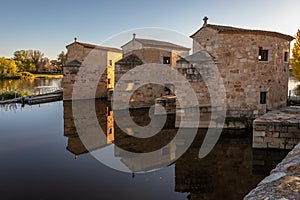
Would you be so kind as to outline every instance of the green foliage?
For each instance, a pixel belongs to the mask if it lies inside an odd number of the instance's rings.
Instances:
[[[12,99],[16,97],[14,96],[18,97],[22,96],[18,93],[14,94],[16,93],[13,91],[3,91],[5,92],[1,92],[0,95],[0,100],[3,100]]]
[[[5,57],[1,57],[0,60],[0,77],[12,77],[16,75],[17,71],[17,66],[14,60],[3,58]]]
[[[296,38],[296,42],[293,49],[293,59],[291,61],[292,68],[292,72],[293,76],[299,80],[300,80],[300,31],[299,29],[295,37]]]
[[[14,53],[14,59],[17,65],[18,69],[20,72],[29,71],[35,71],[36,69],[36,68],[33,62],[31,54],[32,51],[26,50],[19,50]]]
[[[0,90],[0,100],[5,100],[12,99],[25,96],[29,96],[29,92],[25,90],[21,91],[5,91],[1,92]]]
[[[17,65],[19,72],[49,72],[53,71],[55,67],[50,60],[46,57],[44,57],[44,55],[41,51],[37,50],[19,50],[14,53],[14,59]]]
[[[41,51],[37,50],[19,50],[14,52],[14,55],[12,59],[0,58],[0,79],[7,78],[5,79],[15,78],[13,79],[19,78],[23,78],[27,79],[31,77],[29,74],[23,74],[22,72],[41,73],[48,73],[61,72],[62,68],[66,61],[66,55],[64,51],[59,54],[57,60],[50,60],[46,57],[44,55]],[[19,76],[18,72],[21,72],[22,74]]]
[[[63,66],[65,65],[67,58],[67,56],[65,52],[63,51],[58,55],[57,60],[52,61],[52,63],[56,68],[57,71],[63,71]]]

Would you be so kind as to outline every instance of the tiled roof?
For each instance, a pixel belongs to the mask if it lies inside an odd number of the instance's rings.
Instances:
[[[131,54],[127,56],[115,63],[115,64],[124,65],[142,65],[143,63],[143,62],[139,57],[134,54]]]
[[[181,50],[188,51],[191,49],[186,47],[178,45],[168,42],[156,40],[146,39],[139,38],[135,38],[134,40],[139,42],[145,46],[143,47],[149,47],[164,48],[168,48],[176,50]],[[132,41],[131,39],[131,41],[122,46],[123,47]]]
[[[190,63],[196,63],[211,62],[215,62],[215,58],[208,52],[206,50],[203,50],[199,51],[193,54],[186,57],[182,58],[177,61],[177,63],[183,63],[181,62]]]
[[[80,67],[82,63],[80,61],[76,60],[73,60],[69,62],[64,65],[64,67]]]
[[[123,51],[117,48],[108,47],[104,46],[100,46],[92,44],[85,43],[79,42],[76,41],[76,42],[70,44],[65,47],[69,47],[71,45],[75,44],[75,43],[87,48],[96,49],[98,49],[108,51],[119,53],[123,53],[121,52]]]
[[[276,37],[288,40],[288,41],[292,41],[294,38],[294,37],[280,33],[271,31],[257,30],[245,29],[228,26],[217,25],[207,24],[208,25],[204,26],[197,31],[192,35],[189,37],[193,37],[192,38],[200,31],[204,28],[209,27],[207,28],[211,28],[219,32],[219,33],[223,33],[230,34],[230,33],[237,34],[249,34],[260,35],[264,35]]]

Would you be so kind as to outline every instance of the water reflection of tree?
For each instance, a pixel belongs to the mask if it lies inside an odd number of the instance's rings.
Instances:
[[[18,91],[20,92],[25,90],[29,93],[33,93],[34,92],[34,88],[40,86],[50,86],[61,87],[61,79],[34,79],[32,80],[0,80],[0,92],[3,91]]]

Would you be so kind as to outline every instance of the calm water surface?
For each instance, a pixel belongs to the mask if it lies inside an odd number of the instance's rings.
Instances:
[[[47,104],[21,107],[19,105],[7,107],[0,107],[0,189],[1,199],[9,200],[14,199],[79,199],[144,199],[148,200],[159,199],[175,200],[192,199],[227,199],[231,200],[240,199],[257,185],[285,155],[286,151],[255,150],[251,149],[251,131],[224,131],[218,143],[210,154],[202,160],[197,157],[206,130],[199,130],[195,140],[187,152],[172,165],[149,173],[135,174],[120,172],[105,166],[90,155],[82,144],[76,132],[72,116],[71,102],[65,102],[61,101]],[[95,105],[100,126],[105,130],[114,127],[109,138],[104,146],[99,145],[98,149],[106,148],[117,157],[119,152],[114,152],[112,141],[119,146],[128,147],[135,143],[132,139],[125,136],[116,125],[111,125],[108,103],[98,100]],[[161,135],[159,141],[169,140],[172,135],[177,134],[173,126],[172,117],[164,129],[165,134]],[[141,110],[131,114],[137,123],[147,122],[148,118],[145,111]],[[87,101],[82,103],[83,107],[91,102]]]

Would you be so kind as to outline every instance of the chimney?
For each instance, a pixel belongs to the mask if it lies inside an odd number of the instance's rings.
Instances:
[[[136,33],[133,33],[133,41],[136,37]]]
[[[75,36],[74,41],[77,42],[77,37],[76,38]]]
[[[207,26],[208,18],[206,15],[203,19],[204,22],[203,27]]]

